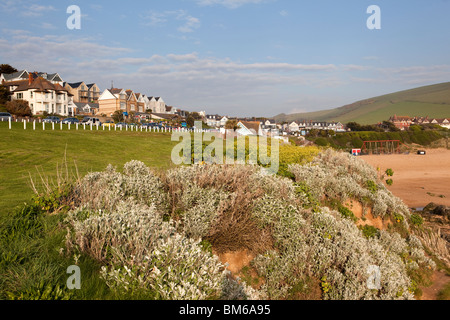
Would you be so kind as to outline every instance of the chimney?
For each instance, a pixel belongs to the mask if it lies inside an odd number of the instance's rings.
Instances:
[[[33,81],[33,76],[30,72],[29,74],[28,85],[31,85]]]

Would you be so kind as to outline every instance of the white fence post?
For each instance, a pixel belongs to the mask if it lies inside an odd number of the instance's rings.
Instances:
[[[44,132],[45,130],[45,123],[46,122],[42,121],[43,129]]]
[[[54,122],[52,122],[52,130],[54,130],[55,126],[54,127]]]
[[[26,130],[26,120],[23,120],[24,126],[24,130]]]
[[[11,116],[9,119],[9,129],[11,129]]]
[[[33,129],[35,132],[36,126],[36,121],[33,121]]]

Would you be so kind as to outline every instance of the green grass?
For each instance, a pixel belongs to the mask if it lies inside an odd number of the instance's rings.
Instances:
[[[127,296],[118,296],[110,290],[104,281],[99,276],[100,264],[86,255],[80,256],[77,264],[81,269],[82,290],[69,291],[66,286],[66,281],[69,276],[66,272],[68,266],[75,264],[74,256],[59,253],[65,246],[65,238],[66,232],[63,221],[65,214],[49,215],[23,203],[29,203],[33,194],[30,184],[30,174],[36,182],[40,182],[40,175],[56,181],[57,175],[57,167],[62,165],[66,159],[69,170],[75,176],[77,170],[80,177],[91,171],[102,171],[109,164],[115,165],[120,170],[125,163],[131,160],[139,160],[156,169],[166,169],[172,166],[171,151],[176,142],[172,142],[170,133],[161,133],[97,130],[60,130],[57,125],[54,132],[49,125],[44,132],[40,124],[34,132],[31,125],[25,131],[22,124],[13,122],[11,131],[6,123],[0,123],[0,263],[0,299],[114,299],[127,299]]]
[[[87,172],[104,170],[109,163],[120,168],[129,160],[139,160],[153,168],[168,168],[172,166],[171,155],[171,150],[178,142],[172,142],[170,133],[159,133],[122,131],[84,130],[80,127],[77,132],[73,126],[70,131],[66,129],[60,132],[58,124],[53,132],[50,125],[43,132],[42,125],[37,125],[35,132],[30,124],[25,131],[22,123],[12,123],[12,130],[7,129],[9,124],[0,122],[0,217],[19,205],[29,200],[33,193],[30,184],[30,173],[35,181],[40,181],[39,172],[52,179],[56,179],[57,173],[57,166],[62,164],[66,158],[70,170],[74,175],[77,169],[80,176],[84,176]]]

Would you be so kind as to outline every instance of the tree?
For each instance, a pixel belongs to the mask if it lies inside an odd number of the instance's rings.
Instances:
[[[9,100],[10,93],[8,89],[5,87],[1,85],[0,86],[0,108],[4,108],[5,105]]]
[[[117,110],[117,112],[116,110],[112,116],[112,117],[114,121],[114,122],[118,123],[119,122],[123,122],[124,120],[123,112],[121,110]]]
[[[28,116],[32,116],[32,113],[28,103],[28,101],[22,100],[14,100],[12,101],[8,101],[5,106],[7,111],[10,113],[14,115],[23,117]]]
[[[238,129],[237,123],[238,124],[237,120],[233,119],[230,120],[228,120],[225,125],[225,129],[236,130]]]
[[[394,123],[390,121],[383,121],[382,123],[382,127],[387,129],[388,131],[392,132],[396,132],[400,131],[400,129],[396,127]]]
[[[8,64],[1,64],[0,67],[0,74],[4,73],[7,74],[13,73],[18,71],[17,69]]]
[[[193,112],[189,114],[196,120],[202,120],[202,116],[197,112]]]
[[[193,127],[195,124],[195,120],[193,116],[191,115],[189,115],[186,120],[186,125],[187,123],[188,127]]]

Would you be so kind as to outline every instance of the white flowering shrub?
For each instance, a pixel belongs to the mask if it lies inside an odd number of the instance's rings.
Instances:
[[[71,227],[71,231],[67,240],[69,247],[76,247],[81,251],[87,253],[99,261],[104,262],[108,261],[112,263],[122,263],[128,259],[128,256],[133,256],[136,261],[142,261],[143,258],[156,242],[159,238],[166,238],[175,233],[175,227],[170,223],[164,222],[160,214],[157,213],[154,207],[150,207],[127,200],[129,201],[117,203],[116,208],[113,212],[103,211],[93,212],[83,207],[68,213],[67,220]]]
[[[410,234],[407,239],[392,230],[381,231],[368,239],[352,220],[344,218],[341,213],[322,206],[318,201],[324,198],[340,200],[354,199],[371,202],[375,216],[394,215],[407,229],[407,219],[399,219],[409,214],[407,207],[378,182],[376,171],[355,157],[328,150],[322,153],[311,164],[290,166],[296,181],[276,176],[268,176],[254,166],[189,166],[169,170],[165,176],[157,177],[141,162],[133,161],[126,164],[122,173],[109,166],[105,171],[88,174],[75,189],[76,207],[67,214],[68,232],[66,242],[68,249],[90,255],[102,264],[101,276],[113,291],[131,296],[176,300],[219,299],[287,299],[305,279],[313,278],[320,281],[324,299],[413,299],[410,274],[420,268],[435,268],[434,263],[426,256],[420,239]],[[231,276],[216,256],[202,246],[205,239],[213,246],[223,240],[225,247],[254,249],[255,258],[250,265],[263,280],[259,288],[254,288]],[[368,286],[372,266],[378,267],[380,272],[380,286],[377,290]]]
[[[421,256],[425,253],[417,247],[417,241],[413,240],[413,250],[399,234],[382,231],[379,238],[366,239],[361,232],[351,220],[345,219],[337,212],[331,211],[327,208],[321,208],[319,212],[313,213],[300,209],[279,199],[266,196],[256,202],[254,214],[258,219],[263,227],[271,228],[275,242],[275,250],[269,251],[256,257],[252,263],[260,275],[264,277],[265,282],[262,288],[271,299],[279,299],[285,297],[294,284],[307,275],[312,275],[322,280],[325,288],[323,293],[325,299],[348,299],[352,300],[367,299],[414,299],[410,291],[411,281],[408,275],[408,270],[415,268],[419,259],[413,258],[417,249]],[[378,266],[380,270],[380,290],[371,290],[367,284],[370,275],[368,271],[371,266]],[[403,257],[409,254],[412,259],[404,261]]]
[[[153,294],[155,299],[174,300],[204,300],[210,298],[219,298],[220,296],[225,275],[223,265],[219,262],[217,257],[202,251],[198,241],[186,238],[178,233],[165,239],[161,239],[157,244],[140,263],[135,264],[131,256],[130,261],[121,268],[107,267],[102,267],[102,275],[110,287],[117,290],[150,290]]]
[[[289,166],[289,170],[293,173],[297,182],[304,182],[309,186],[312,194],[318,199],[328,198],[337,199],[342,202],[350,199],[354,199],[364,203],[368,203],[372,206],[374,217],[378,216],[383,217],[397,214],[401,215],[405,218],[410,216],[408,207],[388,190],[384,186],[379,180],[376,171],[368,164],[364,161],[349,154],[328,149],[319,154],[312,162],[302,166],[295,164]],[[407,219],[403,219],[405,225],[407,228]]]
[[[124,173],[117,172],[115,168],[110,165],[102,172],[94,172],[86,175],[76,187],[75,192],[78,204],[87,206],[94,210],[102,209],[103,210],[113,210],[118,203],[127,199],[131,198],[140,203],[151,205],[155,205],[158,210],[165,210],[167,203],[167,199],[166,194],[163,189],[163,185],[159,178],[150,171],[142,162],[134,161],[124,164]]]

